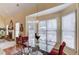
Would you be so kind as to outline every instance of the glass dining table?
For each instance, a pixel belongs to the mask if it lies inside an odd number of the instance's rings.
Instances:
[[[37,47],[29,47],[31,46],[27,47],[22,50],[22,54],[27,55],[43,55],[43,54],[40,50],[39,51]]]

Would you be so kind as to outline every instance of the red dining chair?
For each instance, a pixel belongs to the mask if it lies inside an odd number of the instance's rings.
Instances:
[[[19,46],[21,50],[20,51],[21,53],[25,53],[25,48],[27,48],[29,46],[25,43],[28,43],[28,36],[20,36],[18,37],[20,38],[16,37],[16,42],[18,46]]]
[[[16,44],[19,45],[23,46],[23,48],[27,47],[27,44],[25,44],[28,40],[28,36],[23,36],[25,37],[20,36],[18,37],[16,37]]]
[[[66,45],[65,41],[64,43],[63,41],[61,46],[60,44],[59,53],[57,54],[61,55],[64,55],[64,48]]]
[[[59,50],[54,48],[51,50],[52,51],[48,53],[51,55],[64,55],[64,50],[63,52],[65,45],[66,47],[66,43],[64,42],[63,41],[59,48]]]
[[[19,45],[20,44],[20,40],[19,37],[16,37],[16,44]]]
[[[22,36],[22,42],[23,48],[27,47],[28,46],[27,42],[28,44],[28,36],[24,36],[23,38]]]

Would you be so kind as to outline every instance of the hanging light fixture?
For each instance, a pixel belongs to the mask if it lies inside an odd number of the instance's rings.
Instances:
[[[17,3],[16,6],[19,7],[19,3]]]

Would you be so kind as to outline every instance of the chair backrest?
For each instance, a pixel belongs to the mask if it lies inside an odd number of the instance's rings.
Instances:
[[[63,52],[64,48],[66,45],[65,41],[64,43],[63,41],[59,48],[59,55],[61,55],[65,52]]]
[[[28,41],[28,36],[24,36],[23,38],[22,36],[23,42],[23,43]]]

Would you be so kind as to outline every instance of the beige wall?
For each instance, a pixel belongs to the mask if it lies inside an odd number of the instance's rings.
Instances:
[[[20,16],[13,17],[11,16],[2,16],[4,17],[0,17],[0,27],[2,27],[6,28],[6,25],[9,25],[11,19],[12,21],[13,19],[14,29],[15,31],[15,24],[17,21],[23,24],[24,25],[25,25],[24,22],[24,18],[26,17]],[[25,32],[24,31],[24,33],[25,33]],[[14,32],[14,34],[15,34],[15,33]]]
[[[13,17],[11,16],[2,16],[4,17],[0,17],[0,23],[1,21],[0,26],[3,25],[4,27],[10,23],[10,20],[12,20],[15,25],[15,22],[19,21],[21,23],[25,22],[24,21],[24,17],[20,16]]]
[[[4,18],[0,16],[0,28],[4,27],[3,28],[5,27],[4,23],[5,24],[3,19]]]

